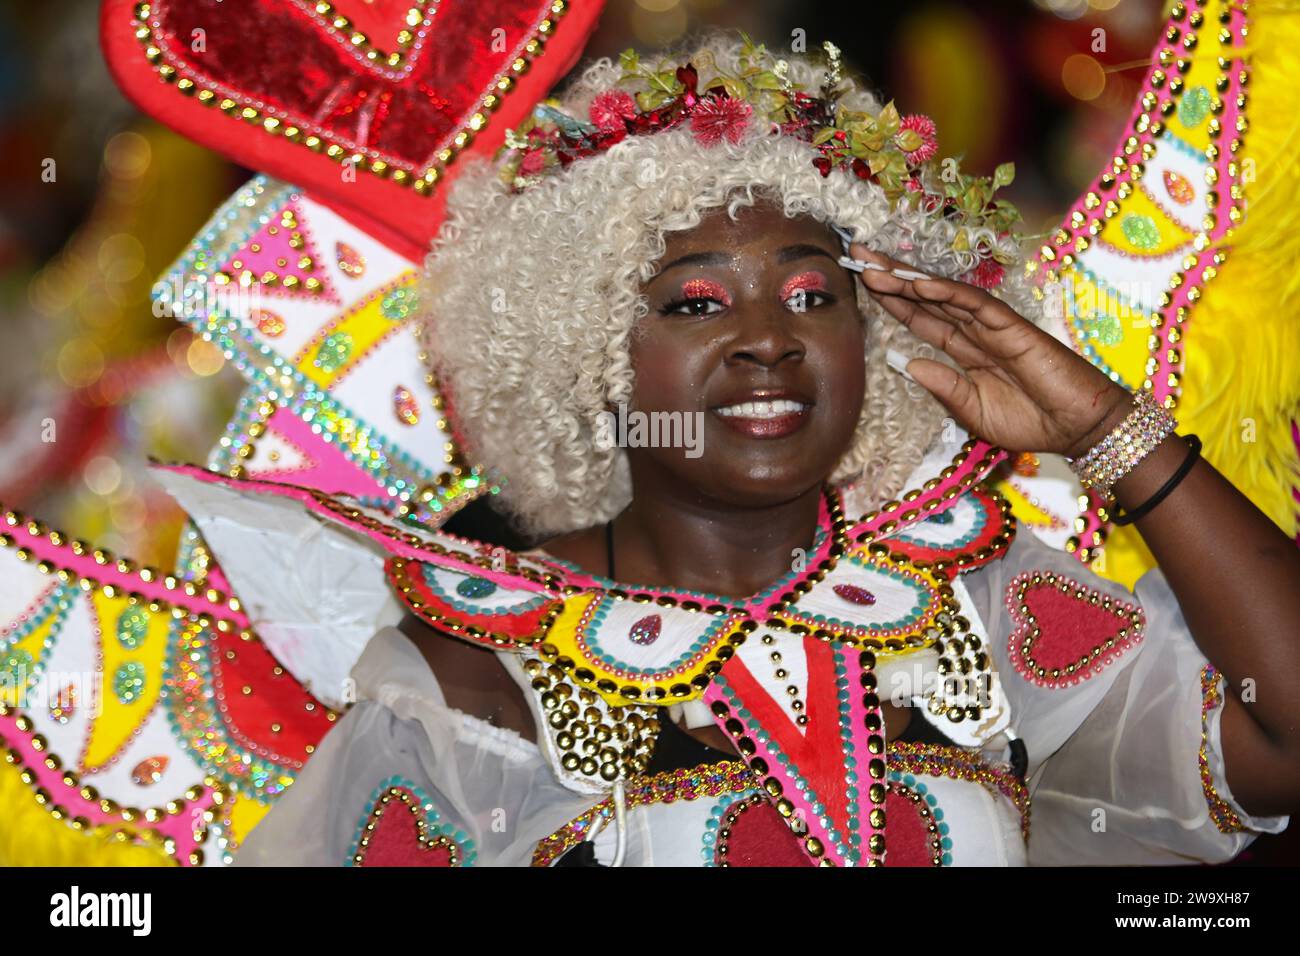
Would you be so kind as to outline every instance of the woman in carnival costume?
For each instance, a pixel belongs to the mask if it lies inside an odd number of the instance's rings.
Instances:
[[[1259,833],[1283,831],[1300,790],[1293,683],[1300,675],[1300,650],[1286,635],[1300,612],[1300,558],[1291,542],[1209,465],[1164,407],[1124,389],[1034,324],[1043,306],[1024,274],[1012,207],[994,195],[1010,174],[976,180],[938,162],[934,124],[883,105],[840,70],[837,53],[779,60],[750,43],[713,37],[690,55],[601,61],[510,138],[506,161],[462,173],[422,283],[425,343],[469,453],[501,471],[500,506],[536,548],[519,553],[442,531],[412,537],[366,511],[317,495],[305,504],[350,546],[380,550],[406,619],[375,634],[352,672],[357,700],[238,853],[238,864],[629,865],[844,865],[1145,864],[1230,860]],[[1084,485],[1110,494],[1160,562],[1130,593],[1017,529],[1005,502],[981,481],[1002,455],[997,448],[1067,455]],[[178,495],[203,525],[206,506],[193,491]]]

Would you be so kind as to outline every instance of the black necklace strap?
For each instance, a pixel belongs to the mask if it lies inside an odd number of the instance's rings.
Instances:
[[[1148,514],[1168,496],[1190,471],[1200,456],[1202,444],[1198,436],[1192,434],[1184,436],[1190,451],[1180,466],[1161,488],[1139,507],[1131,512],[1111,515],[1112,521],[1117,525],[1129,525]]]
[[[613,533],[613,521],[612,519],[606,523],[605,530],[605,538],[607,558],[607,573],[606,577],[611,580],[616,580],[615,573]]]

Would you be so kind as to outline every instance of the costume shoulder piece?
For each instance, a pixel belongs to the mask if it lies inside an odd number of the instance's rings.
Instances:
[[[159,467],[159,480],[187,507],[230,576],[246,602],[263,605],[253,614],[266,622],[285,590],[282,581],[258,585],[259,569],[243,569],[247,534],[232,530],[266,510],[258,532],[290,522],[289,540],[301,539],[305,525],[349,535],[383,561],[381,575],[408,609],[442,633],[500,650],[531,650],[564,668],[576,682],[615,704],[695,700],[751,633],[763,626],[887,655],[921,647],[952,630],[956,606],[951,581],[957,572],[992,559],[1005,549],[1015,531],[1006,506],[996,494],[976,484],[1001,455],[982,442],[968,442],[943,474],[881,509],[853,521],[843,514],[840,494],[829,490],[823,497],[813,552],[793,555],[791,572],[761,593],[744,600],[675,589],[634,587],[594,576],[556,559],[528,555],[402,521],[347,497],[282,483],[232,478],[188,466]]]
[[[528,677],[591,699],[604,712],[638,713],[651,726],[658,707],[698,702],[731,738],[783,815],[807,822],[800,845],[816,861],[868,862],[883,856],[882,786],[884,736],[877,685],[880,662],[921,654],[942,655],[971,679],[932,696],[930,713],[963,722],[974,744],[1006,726],[1006,711],[957,572],[993,560],[1006,549],[1015,531],[1004,502],[978,484],[1002,453],[972,440],[937,475],[878,510],[854,519],[845,516],[840,492],[826,489],[812,552],[794,556],[790,573],[761,593],[744,600],[673,589],[636,587],[590,575],[545,555],[524,555],[401,521],[349,498],[279,483],[230,478],[187,466],[162,467],[158,478],[190,512],[272,647],[280,631],[286,593],[309,587],[328,594],[332,586],[392,591],[404,606],[442,633],[516,655]],[[556,718],[555,757],[574,781],[596,791],[645,767],[645,749],[608,745],[584,754]],[[280,560],[268,567],[267,550],[283,542]],[[272,538],[255,556],[247,542]],[[365,561],[341,559],[361,550]]]

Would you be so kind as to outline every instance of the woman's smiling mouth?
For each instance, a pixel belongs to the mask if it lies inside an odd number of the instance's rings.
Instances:
[[[727,426],[738,432],[754,438],[773,438],[782,437],[800,429],[806,422],[813,403],[784,398],[743,401],[711,409]]]

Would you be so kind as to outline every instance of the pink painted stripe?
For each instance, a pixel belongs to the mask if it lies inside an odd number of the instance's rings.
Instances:
[[[25,519],[13,523],[0,520],[0,532],[12,538],[14,547],[25,549],[35,561],[46,561],[58,568],[65,569],[81,577],[94,580],[103,585],[111,585],[123,594],[136,593],[148,600],[161,601],[182,609],[192,615],[206,615],[231,621],[236,627],[247,627],[249,622],[245,614],[226,605],[213,603],[204,596],[202,588],[193,597],[184,591],[185,580],[173,576],[169,588],[164,572],[158,572],[152,582],[145,582],[136,571],[126,572],[119,569],[114,558],[103,564],[96,562],[90,547],[81,555],[76,554],[68,543],[55,545],[47,536],[32,534]]]

